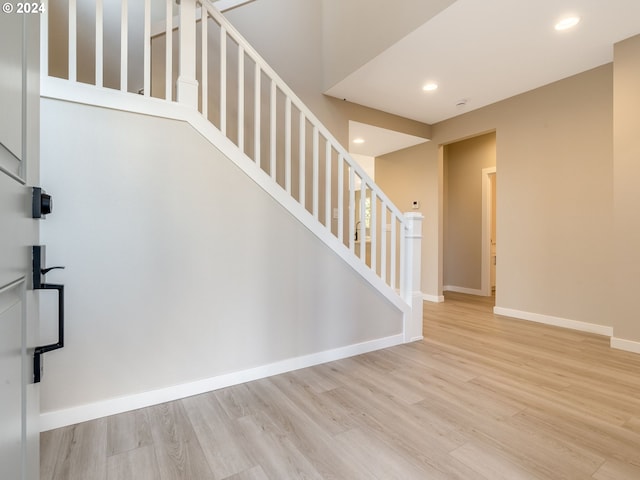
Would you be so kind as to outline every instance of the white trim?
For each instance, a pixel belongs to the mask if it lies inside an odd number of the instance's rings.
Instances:
[[[616,349],[634,353],[640,354],[640,342],[614,337],[612,336],[610,340],[610,347]]]
[[[495,306],[493,312],[497,315],[501,315],[513,318],[525,320],[569,329],[606,336],[613,337],[613,327],[595,324],[574,320],[534,313],[499,307]]]
[[[491,296],[491,245],[492,203],[492,196],[490,176],[496,174],[496,166],[482,169],[482,213],[481,270],[481,295],[487,296]]]
[[[446,285],[447,286],[443,286],[443,291],[449,291],[466,294],[481,296],[487,296],[489,295],[485,295],[484,291],[480,289],[473,289],[464,287],[460,287],[456,286]]]
[[[128,396],[116,398],[79,406],[67,409],[44,413],[40,415],[40,426],[41,432],[103,417],[167,402],[279,374],[394,346],[403,343],[403,335],[399,334],[383,338],[293,358],[257,367],[192,382]]]
[[[434,303],[441,303],[445,301],[444,296],[442,295],[432,295],[423,293],[422,296],[423,296],[423,300],[426,301]]]

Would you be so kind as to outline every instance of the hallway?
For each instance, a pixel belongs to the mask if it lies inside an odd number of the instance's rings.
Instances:
[[[609,349],[608,338],[492,315],[493,298],[447,293],[445,302],[424,304],[425,340],[280,375],[186,399],[42,433],[42,480],[189,479],[392,479],[610,479],[640,479],[640,356]]]

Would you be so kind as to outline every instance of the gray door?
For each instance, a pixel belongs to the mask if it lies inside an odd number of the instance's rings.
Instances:
[[[38,427],[39,405],[38,388],[33,382],[33,350],[36,345],[38,326],[38,312],[37,297],[31,289],[31,245],[38,245],[38,221],[31,217],[31,185],[37,185],[39,170],[39,72],[39,16],[0,13],[0,475],[3,479],[36,480],[39,476],[39,434]]]

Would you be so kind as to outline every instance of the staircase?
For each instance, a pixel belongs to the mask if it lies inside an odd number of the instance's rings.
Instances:
[[[170,0],[120,1],[116,2],[69,0],[68,5],[50,1],[42,23],[41,96],[187,121],[392,303],[404,313],[404,341],[420,338],[422,326],[422,302],[420,290],[420,264],[421,216],[401,213],[373,181],[297,96],[208,0],[181,0],[179,6]]]

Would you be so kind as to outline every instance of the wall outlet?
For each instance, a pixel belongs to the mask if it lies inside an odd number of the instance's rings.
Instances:
[[[416,200],[412,202],[412,209],[416,210],[420,208],[420,202]]]

